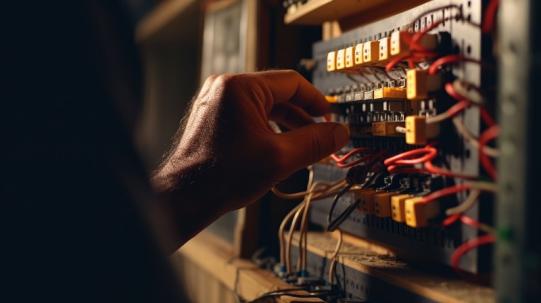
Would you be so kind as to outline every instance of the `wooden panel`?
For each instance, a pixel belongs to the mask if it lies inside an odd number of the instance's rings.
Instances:
[[[495,302],[493,289],[468,282],[452,274],[439,274],[422,272],[412,268],[406,263],[393,256],[392,252],[380,247],[374,251],[370,244],[352,237],[345,237],[338,259],[340,263],[366,274],[371,275],[386,282],[432,300],[439,302]],[[311,232],[308,236],[308,248],[310,252],[322,257],[328,258],[334,249],[337,241],[330,233]],[[298,243],[298,238],[295,234],[294,243]]]
[[[353,16],[361,16],[361,20],[367,21],[382,18],[390,11],[398,12],[407,8],[415,6],[428,1],[428,0],[337,0],[311,0],[299,7],[295,10],[286,14],[284,19],[287,24],[295,24],[318,25],[326,21],[337,20]]]

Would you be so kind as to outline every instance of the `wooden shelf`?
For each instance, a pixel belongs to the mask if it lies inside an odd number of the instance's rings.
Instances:
[[[416,269],[412,269],[408,264],[394,257],[392,251],[376,246],[369,242],[353,237],[344,237],[344,242],[338,258],[339,263],[368,275],[375,277],[399,288],[405,289],[422,297],[438,302],[474,302],[484,303],[495,302],[494,289],[468,282],[452,274],[437,274],[422,272]],[[337,239],[328,233],[310,232],[308,238],[308,250],[312,253],[328,259],[335,247]],[[298,238],[295,234],[294,245],[298,242]]]
[[[353,16],[360,16],[364,20],[371,20],[388,15],[388,8],[397,11],[392,7],[397,7],[400,9],[415,6],[428,0],[402,0],[398,1],[394,0],[309,0],[306,4],[299,6],[294,12],[285,14],[284,20],[286,24],[320,25],[324,22],[329,21],[341,20]]]
[[[150,40],[154,40],[156,37],[169,36],[177,32],[193,29],[193,19],[201,16],[195,12],[201,10],[200,0],[169,0],[167,1],[163,1],[158,5],[146,16],[141,21],[138,25],[136,31],[136,40],[140,43],[146,43]]]
[[[187,243],[173,256],[173,260],[176,258],[183,258],[204,271],[208,273],[215,279],[219,280],[226,288],[239,294],[243,299],[252,300],[267,292],[291,287],[268,271],[259,268],[253,263],[247,260],[236,257],[232,247],[219,238],[209,233],[203,232]],[[287,303],[294,302],[298,302],[298,299],[282,297],[275,302],[282,302]],[[320,299],[314,298],[302,299],[302,302],[324,303]],[[193,276],[193,272],[188,273]]]

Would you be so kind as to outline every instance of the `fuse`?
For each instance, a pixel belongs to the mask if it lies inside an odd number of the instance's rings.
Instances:
[[[374,90],[374,99],[392,99],[405,100],[407,96],[407,89],[403,87],[381,87],[383,88],[378,88]]]
[[[390,41],[389,37],[385,37],[379,40],[379,58],[378,56],[379,61],[385,61],[389,59],[390,55],[389,51],[390,49]]]
[[[336,70],[341,70],[345,68],[345,49],[339,49],[336,54]]]
[[[382,193],[376,193],[374,196],[374,214],[379,217],[390,217],[391,215],[391,196],[396,195],[396,193],[394,192],[384,192]]]
[[[428,75],[428,70],[410,69],[407,72],[406,82],[407,92],[407,100],[420,100],[429,98],[429,93],[437,90],[441,88],[441,79],[439,75]]]
[[[355,66],[360,65],[363,63],[363,43],[359,43],[355,46],[354,55],[354,64]]]
[[[396,131],[397,126],[398,127],[404,127],[404,122],[402,122],[378,121],[380,122],[373,122],[372,125],[372,132],[373,136],[383,136],[387,137],[398,136],[402,136],[403,134]]]
[[[405,205],[405,221],[408,226],[415,227],[425,227],[429,225],[429,220],[434,218],[439,215],[440,211],[439,202],[435,201],[428,203],[423,202],[423,197],[416,197],[414,198],[406,199],[404,203]]]
[[[407,116],[405,120],[406,135],[405,136],[407,144],[414,145],[422,145],[426,144],[428,140],[437,137],[439,133],[439,123],[430,124],[426,124],[426,116]]]
[[[330,72],[335,71],[336,67],[336,52],[334,51],[332,51],[327,54],[327,72]]]
[[[325,96],[326,101],[329,103],[337,103],[338,101],[338,97],[336,96]]]
[[[354,49],[353,47],[349,47],[345,49],[345,68],[352,68],[354,65]]]
[[[370,41],[363,44],[363,64],[367,64],[377,62],[379,59],[379,41]]]
[[[405,200],[413,197],[412,195],[408,194],[399,194],[401,195],[396,195],[391,197],[391,216],[394,221],[400,222],[404,222],[405,220],[405,213],[404,204]]]
[[[357,197],[360,200],[359,209],[365,213],[370,214],[374,213],[374,195],[377,193],[376,190],[370,189],[366,189],[368,190],[363,190],[359,191]]]

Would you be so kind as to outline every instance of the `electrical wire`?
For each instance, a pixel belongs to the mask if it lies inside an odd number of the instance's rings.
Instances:
[[[468,62],[472,63],[481,64],[482,63],[478,60],[471,58],[466,57],[462,55],[458,55],[454,54],[456,55],[450,55],[442,57],[439,58],[432,63],[428,69],[428,71],[429,75],[433,75],[437,74],[439,70],[442,66],[459,62]]]
[[[482,24],[482,32],[484,33],[488,33],[492,31],[494,27],[495,22],[497,13],[499,8],[500,2],[499,0],[491,0],[485,9],[484,20]]]
[[[458,100],[466,99],[475,104],[481,106],[485,104],[485,99],[480,89],[471,83],[458,79],[452,82],[452,90],[449,90],[446,84],[445,89],[448,94],[455,93],[458,98],[454,98]]]
[[[452,118],[463,111],[468,108],[471,104],[468,100],[463,100],[458,102],[452,106],[446,111],[440,114],[433,116],[428,117],[426,120],[426,124],[433,124],[440,123],[448,119]]]
[[[479,190],[471,190],[468,196],[462,203],[457,206],[450,208],[449,208],[445,211],[446,215],[450,216],[452,215],[459,214],[463,213],[467,211],[477,202],[479,197],[480,197],[481,191]]]
[[[291,250],[294,232],[295,229],[298,221],[302,212],[305,207],[305,203],[303,202],[301,207],[296,211],[293,217],[287,237],[285,256],[285,262],[287,274],[292,272],[291,257]]]
[[[461,119],[460,117],[453,117],[452,121],[458,133],[470,144],[474,147],[474,148],[479,149],[479,141],[469,130],[464,124]],[[483,148],[485,154],[491,157],[498,157],[499,155],[499,150],[495,148],[488,146],[484,146]]]
[[[328,276],[328,280],[331,285],[335,284],[334,283],[334,276],[337,260],[338,255],[343,244],[343,235],[341,230],[337,229],[338,234],[338,238],[336,246],[330,258],[331,261],[329,267]]]
[[[494,234],[495,233],[495,229],[491,226],[480,222],[468,216],[461,214],[455,214],[446,218],[443,222],[443,227],[447,227],[459,221],[466,225],[490,234]]]
[[[491,234],[487,234],[476,238],[472,239],[464,243],[457,248],[454,252],[451,257],[451,264],[454,269],[459,269],[460,261],[462,257],[470,251],[475,249],[483,245],[491,244],[495,242],[496,240],[495,236]]]
[[[497,178],[497,174],[496,169],[486,153],[484,148],[488,142],[494,139],[499,135],[500,129],[498,125],[495,125],[490,127],[482,133],[479,139],[479,155],[481,164],[489,176],[494,180]]]

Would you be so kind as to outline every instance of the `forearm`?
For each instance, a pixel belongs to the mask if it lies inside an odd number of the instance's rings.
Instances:
[[[222,215],[228,211],[223,205],[220,200],[219,185],[213,180],[214,176],[208,174],[211,163],[182,163],[172,168],[167,164],[154,174],[152,178],[152,183],[155,190],[159,197],[158,203],[173,224],[173,247],[168,248],[172,251],[177,249],[202,230]]]

